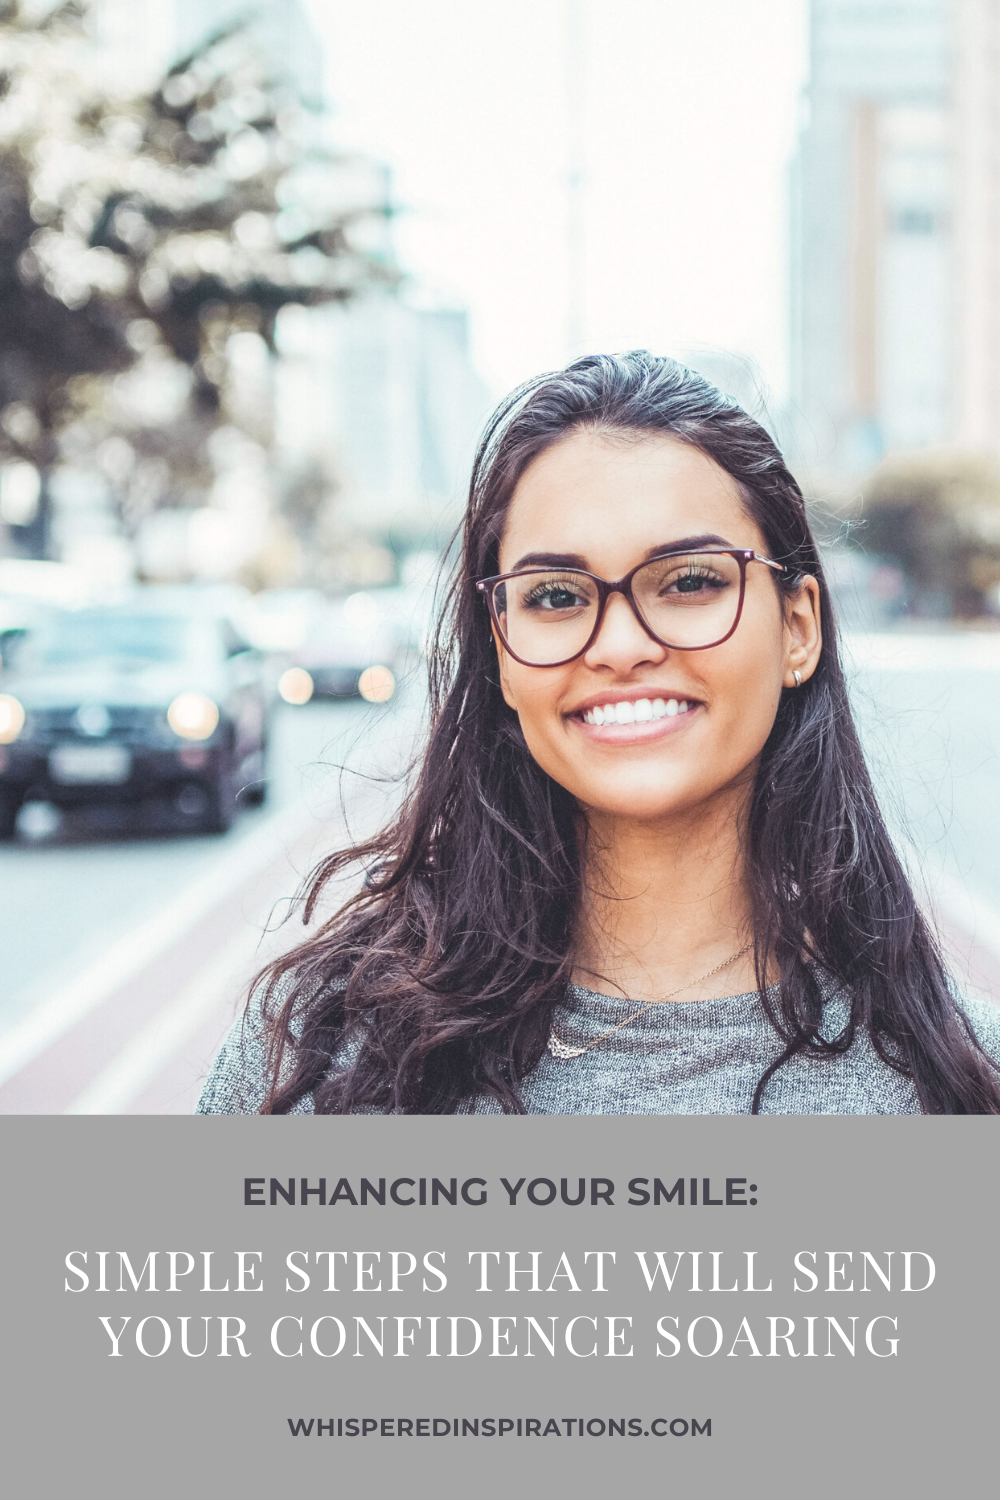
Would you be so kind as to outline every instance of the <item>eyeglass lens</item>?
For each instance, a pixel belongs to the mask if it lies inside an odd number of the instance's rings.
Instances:
[[[740,600],[741,570],[737,559],[722,553],[688,553],[653,560],[636,571],[631,584],[636,609],[653,634],[666,645],[690,649],[706,648],[725,638],[734,627]],[[494,603],[503,640],[514,655],[530,665],[555,665],[583,651],[596,625],[600,602],[599,586],[588,575],[564,569],[537,569],[518,574],[495,587]]]

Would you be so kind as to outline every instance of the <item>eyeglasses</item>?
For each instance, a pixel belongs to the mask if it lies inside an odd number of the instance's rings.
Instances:
[[[567,664],[586,652],[598,634],[610,595],[623,594],[646,633],[659,644],[677,650],[702,650],[718,645],[730,638],[740,622],[745,596],[747,564],[757,561],[780,575],[788,572],[784,566],[751,550],[707,548],[696,551],[667,552],[640,564],[614,583],[574,568],[534,567],[479,580],[475,587],[485,597],[494,626],[507,652],[524,666],[551,667]]]

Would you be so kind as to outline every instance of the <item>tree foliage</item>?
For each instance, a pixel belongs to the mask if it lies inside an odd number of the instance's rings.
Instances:
[[[949,613],[960,618],[995,617],[999,611],[997,588],[1000,583],[1000,466],[993,452],[944,447],[889,454],[874,471],[864,489],[862,541],[869,552],[897,561],[910,583],[915,612]]]
[[[366,287],[395,279],[384,245],[384,182],[370,162],[330,150],[320,121],[270,76],[239,22],[215,33],[151,87],[138,93],[112,76],[87,26],[87,7],[70,0],[44,14],[18,0],[0,0],[0,458],[30,462],[44,475],[83,450],[101,452],[125,517],[204,487],[212,464],[210,445],[214,430],[241,420],[230,399],[233,335],[256,335],[272,348],[277,313],[289,303],[312,305],[351,298]]]

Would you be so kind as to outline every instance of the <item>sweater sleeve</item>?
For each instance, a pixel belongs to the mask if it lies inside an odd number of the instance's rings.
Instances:
[[[263,1009],[264,996],[262,987],[253,993],[243,1014],[236,1019],[227,1034],[210,1070],[195,1110],[198,1114],[230,1114],[251,1115],[260,1113],[269,1088],[266,1027]],[[309,1091],[288,1110],[288,1114],[312,1114],[314,1110],[313,1094]],[[300,1036],[304,1014],[298,1011],[290,1020],[290,1030],[293,1041]],[[346,1042],[336,1060],[342,1063],[351,1056],[351,1048]],[[343,980],[333,980],[332,987],[343,987]]]
[[[960,1008],[973,1029],[980,1046],[995,1063],[1000,1065],[1000,1005],[988,1000],[963,998],[960,1003]]]
[[[266,1050],[261,996],[256,992],[251,998],[243,1014],[237,1017],[226,1036],[210,1070],[195,1110],[198,1114],[258,1114],[267,1092]]]

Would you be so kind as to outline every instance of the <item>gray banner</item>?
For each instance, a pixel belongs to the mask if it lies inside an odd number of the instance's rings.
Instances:
[[[337,1491],[346,1483],[382,1496],[406,1489],[501,1495],[514,1485],[534,1496],[560,1484],[587,1496],[648,1482],[681,1494],[933,1495],[994,1489],[997,1123],[988,1119],[731,1118],[66,1119],[42,1117],[0,1120],[7,1173],[4,1339],[8,1379],[5,1488],[16,1497],[73,1491],[115,1497]]]

